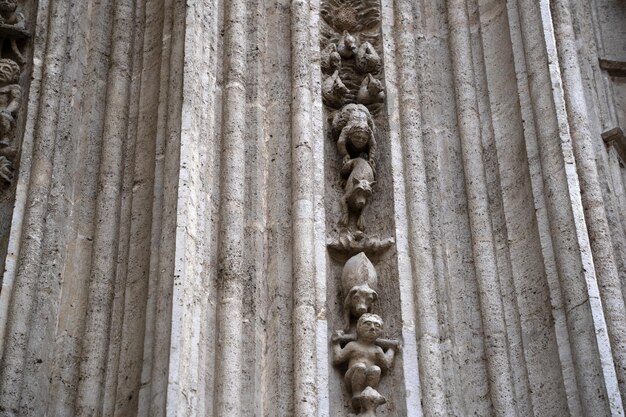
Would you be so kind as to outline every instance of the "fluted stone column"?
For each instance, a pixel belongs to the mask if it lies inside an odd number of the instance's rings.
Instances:
[[[619,95],[599,61],[605,54],[606,23],[597,17],[603,1],[371,0],[83,0],[23,2],[19,2],[32,33],[14,45],[31,61],[22,67],[23,103],[15,121],[18,146],[13,184],[3,184],[2,199],[15,198],[10,222],[0,226],[9,231],[0,302],[0,416],[337,416],[365,413],[346,383],[346,367],[332,365],[337,339],[346,347],[346,296],[340,276],[349,256],[336,247],[365,248],[378,277],[374,313],[385,319],[384,342],[398,347],[392,367],[367,386],[388,401],[375,409],[378,416],[624,416],[626,308],[624,302],[624,168],[619,154],[599,136],[620,120]],[[375,182],[368,178],[370,191],[362,229],[348,236],[340,222],[347,189],[332,119],[348,103],[366,102],[377,142]],[[353,28],[354,48],[368,43],[379,55],[379,68],[347,74],[348,93],[333,107],[333,59],[322,47],[348,38],[341,26]],[[366,83],[355,85],[358,77],[379,89],[374,104]],[[7,40],[2,59],[16,56]],[[348,51],[343,64],[357,68]],[[0,22],[0,34],[16,30]]]

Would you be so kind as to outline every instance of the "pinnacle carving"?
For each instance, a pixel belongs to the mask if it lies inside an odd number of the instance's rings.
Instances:
[[[378,276],[372,260],[394,245],[393,238],[380,239],[374,235],[365,221],[371,201],[375,198],[378,155],[378,139],[375,118],[380,116],[385,97],[383,78],[383,65],[380,48],[380,7],[377,0],[323,0],[321,7],[321,47],[322,97],[328,117],[328,135],[335,144],[340,162],[337,173],[344,190],[339,202],[341,212],[337,222],[340,236],[329,239],[328,248],[335,259],[345,262],[341,279],[344,302],[344,329],[335,332],[331,340],[334,365],[343,369],[346,390],[350,396],[350,404],[356,416],[375,416],[377,407],[388,401],[378,390],[380,380],[392,366],[399,347],[398,341],[381,338],[384,324],[382,317],[374,313],[374,305],[378,298]]]

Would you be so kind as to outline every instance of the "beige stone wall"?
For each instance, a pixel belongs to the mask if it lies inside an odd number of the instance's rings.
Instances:
[[[330,336],[344,325],[340,279],[343,263],[326,250],[340,216],[336,146],[325,133],[328,126],[322,102],[320,60],[320,2],[331,0],[66,0],[40,0],[30,16],[34,27],[31,85],[23,118],[25,126],[0,301],[0,416],[348,416],[351,411],[342,371],[331,364]],[[601,134],[619,125],[625,131],[623,79],[599,67],[618,37],[606,37],[613,20],[604,18],[608,5],[597,1],[381,0],[381,35],[386,102],[377,120],[380,143],[377,183],[365,221],[382,237],[394,237],[394,247],[374,261],[380,283],[377,311],[386,321],[386,337],[401,340],[402,350],[378,389],[389,401],[377,409],[380,416],[623,416],[626,397],[626,162]]]

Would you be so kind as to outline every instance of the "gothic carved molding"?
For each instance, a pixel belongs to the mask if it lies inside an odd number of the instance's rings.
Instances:
[[[382,339],[384,320],[374,312],[374,305],[378,298],[378,276],[372,261],[394,245],[393,238],[379,239],[365,220],[371,202],[375,197],[379,138],[375,123],[383,117],[381,112],[385,99],[380,32],[380,6],[377,0],[323,0],[321,6],[321,43],[322,97],[327,116],[327,135],[334,142],[341,162],[337,173],[343,190],[339,203],[341,212],[337,223],[340,236],[329,239],[327,247],[332,256],[340,262],[345,262],[341,279],[343,297],[344,329],[335,332],[331,340],[333,356],[333,364],[343,370],[345,387],[350,397],[351,406],[356,416],[375,416],[377,407],[388,401],[378,390],[380,380],[391,367],[399,347],[398,341]]]

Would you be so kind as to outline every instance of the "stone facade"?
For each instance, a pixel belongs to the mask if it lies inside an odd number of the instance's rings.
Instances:
[[[0,0],[0,250],[4,271],[0,299],[0,417],[266,416],[270,417],[429,416],[625,416],[626,392],[626,8],[623,0],[69,0]]]

